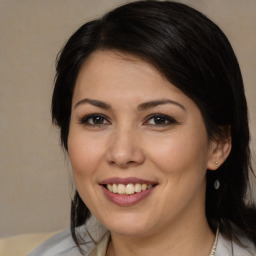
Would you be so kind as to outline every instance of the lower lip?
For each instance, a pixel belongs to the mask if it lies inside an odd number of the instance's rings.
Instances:
[[[138,203],[147,197],[152,193],[155,188],[156,187],[153,187],[147,190],[137,193],[135,193],[131,195],[124,195],[116,194],[111,192],[106,188],[102,185],[101,186],[105,196],[113,203],[120,206],[130,206],[134,205]]]

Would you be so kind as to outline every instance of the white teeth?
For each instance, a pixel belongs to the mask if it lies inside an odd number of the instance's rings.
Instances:
[[[114,193],[118,193],[118,188],[116,184],[113,184],[112,187],[112,192]]]
[[[141,184],[135,184],[135,190],[134,188],[135,192],[139,193],[137,192],[141,192]]]
[[[113,192],[112,185],[111,184],[107,184],[107,187],[109,191]]]
[[[116,193],[121,194],[125,194],[126,192],[126,186],[123,184],[118,184],[117,188],[118,186],[118,192]]]
[[[131,195],[135,193],[140,193],[138,192],[144,191],[153,187],[153,185],[149,184],[138,184],[140,183],[133,184],[131,183],[126,185],[122,184],[107,184],[107,188],[110,192],[115,193],[122,195],[127,194],[127,195]]]
[[[145,191],[147,188],[147,184],[142,184],[142,188],[141,186],[142,191]]]
[[[128,184],[126,187],[126,194],[134,194],[135,190],[134,192],[134,185],[132,184]]]

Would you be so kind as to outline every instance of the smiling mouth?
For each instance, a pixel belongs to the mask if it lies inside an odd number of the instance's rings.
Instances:
[[[114,194],[125,195],[133,195],[150,189],[157,185],[158,184],[151,185],[153,184],[147,184],[143,183],[143,184],[138,183],[134,184],[132,183],[128,183],[130,184],[104,184],[103,186],[109,191]]]
[[[128,177],[124,178],[118,177],[112,177],[101,181],[99,184],[103,190],[104,194],[108,200],[117,205],[123,207],[129,207],[134,205],[145,199],[151,195],[155,190],[156,186],[159,186],[158,182],[142,179],[135,177]]]

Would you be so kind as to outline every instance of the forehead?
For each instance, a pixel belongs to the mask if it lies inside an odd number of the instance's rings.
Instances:
[[[159,92],[163,89],[168,91],[170,90],[177,93],[182,93],[179,89],[172,84],[152,65],[146,61],[140,58],[130,54],[114,51],[96,51],[85,61],[81,68],[76,81],[75,89],[75,93],[82,90],[86,90],[88,94],[89,92],[101,89],[103,91],[116,89],[118,91],[134,91],[144,89],[144,93],[151,90]]]
[[[183,107],[181,109],[186,111],[189,116],[201,116],[200,111],[195,102],[181,91],[164,77],[153,65],[137,57],[127,54],[111,51],[99,51],[92,54],[83,65],[79,73],[76,83],[72,101],[72,110],[76,107],[79,102],[88,102],[88,100],[94,100],[98,102],[102,102],[106,105],[111,106],[111,109],[116,113],[136,113],[140,106],[148,102],[154,102],[165,101],[174,102],[177,104],[172,104],[173,108],[179,105]]]
[[[104,50],[100,51],[97,51],[91,54],[87,60],[86,60],[82,66],[78,77],[82,75],[82,73],[86,74],[91,73],[94,75],[106,75],[110,76],[119,75],[121,71],[121,73],[132,73],[136,75],[137,71],[141,72],[145,75],[153,77],[162,77],[164,81],[165,79],[156,68],[148,62],[136,56],[130,54],[112,50]],[[116,72],[110,74],[109,71],[113,71],[116,70]],[[138,77],[138,74],[135,76]]]

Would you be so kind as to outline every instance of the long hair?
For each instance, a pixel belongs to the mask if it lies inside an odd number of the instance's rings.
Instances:
[[[238,227],[256,244],[256,209],[244,202],[248,186],[248,174],[251,169],[250,159],[248,118],[247,113],[247,104],[245,99],[243,82],[238,62],[229,41],[219,27],[202,14],[194,9],[183,4],[174,2],[140,1],[124,5],[106,14],[102,18],[86,23],[73,34],[60,53],[57,60],[55,86],[52,101],[52,122],[60,127],[61,141],[64,148],[68,151],[67,143],[71,110],[72,97],[77,76],[82,65],[93,52],[100,50],[115,50],[134,55],[153,65],[168,80],[194,101],[200,109],[205,123],[209,138],[213,139],[216,134],[226,136],[222,131],[227,126],[230,130],[230,135],[232,139],[232,147],[231,152],[227,159],[216,172],[207,171],[206,208],[206,215],[209,225],[214,232],[219,224],[222,233],[232,240],[233,233],[231,222]],[[75,228],[85,223],[87,218],[91,214],[77,192],[72,202],[71,227],[73,238],[79,247],[79,242],[75,232]],[[221,184],[219,190],[215,191],[213,183],[217,178]]]

